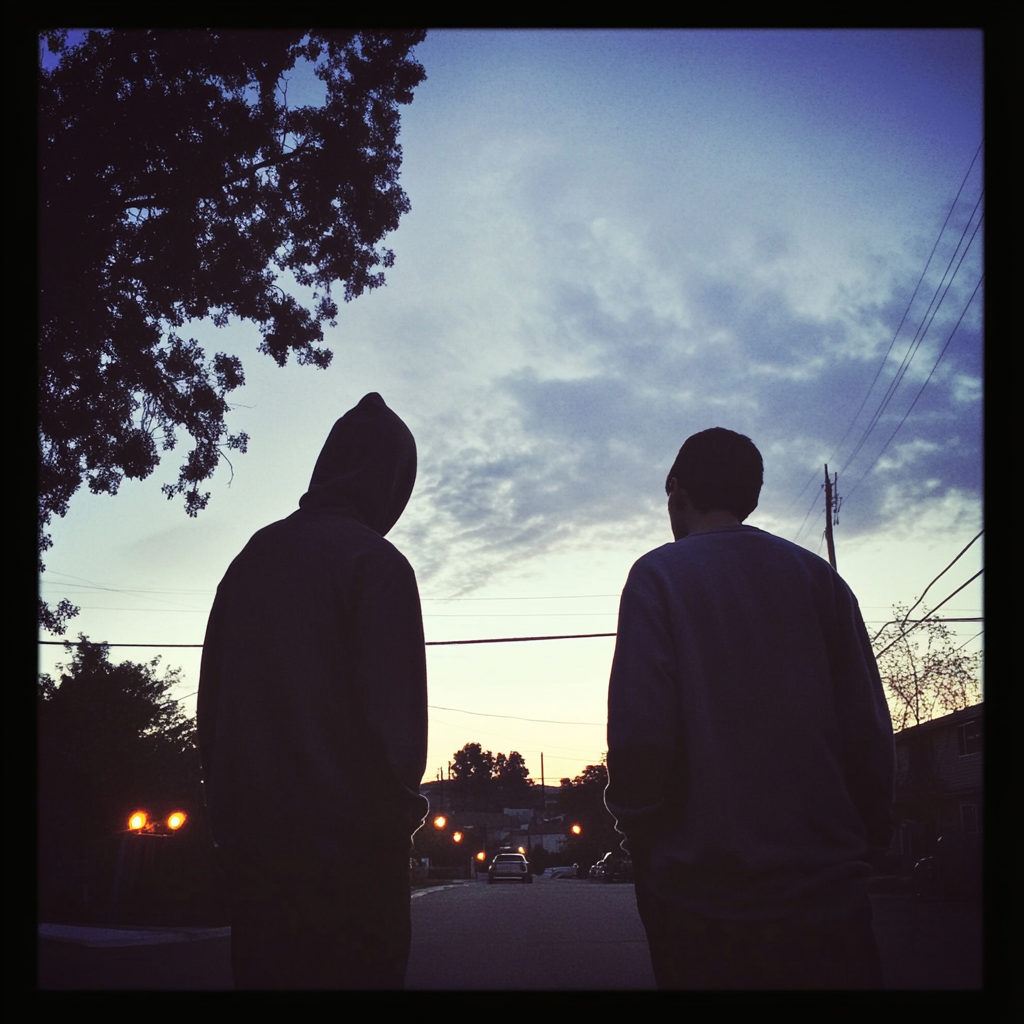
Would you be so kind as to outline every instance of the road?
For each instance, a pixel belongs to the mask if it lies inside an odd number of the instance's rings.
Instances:
[[[468,883],[417,891],[412,902],[413,946],[407,978],[408,989],[486,990],[651,989],[654,985],[631,885],[540,879],[532,885]],[[55,929],[40,925],[38,980],[40,989],[178,989],[207,990],[232,988],[227,930],[179,929],[149,930]],[[902,894],[873,895],[876,931],[887,989],[922,990],[978,989],[982,984],[982,912],[979,902],[922,903]]]
[[[632,886],[541,879],[530,885],[513,882],[490,885],[480,883],[461,886],[447,892],[413,900],[414,943],[407,978],[408,989],[634,989],[655,987],[643,928],[637,913]]]

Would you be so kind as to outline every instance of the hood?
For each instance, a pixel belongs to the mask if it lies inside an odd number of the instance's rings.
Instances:
[[[415,441],[408,427],[386,404],[378,393],[370,393],[335,423],[316,462],[308,489],[298,503],[303,510],[331,509],[347,511],[384,537],[394,525],[408,503],[416,476],[417,460]]]

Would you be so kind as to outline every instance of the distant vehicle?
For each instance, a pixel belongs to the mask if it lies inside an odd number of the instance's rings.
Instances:
[[[591,868],[590,877],[594,879],[606,882],[631,882],[633,878],[632,862],[629,858],[621,854],[609,851]]]
[[[531,885],[533,879],[526,856],[516,853],[498,853],[488,870],[488,884],[492,884],[496,881],[509,880],[517,880]]]
[[[549,867],[542,873],[540,877],[551,879],[572,878],[577,878],[577,870],[575,866],[556,866],[554,867]]]

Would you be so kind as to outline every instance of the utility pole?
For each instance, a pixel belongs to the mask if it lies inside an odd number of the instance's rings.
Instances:
[[[826,518],[825,531],[830,565],[833,569],[837,569],[833,532],[833,522],[838,523],[838,513],[841,500],[837,493],[833,494],[833,485],[829,477],[827,463],[824,467],[825,477],[824,485],[825,489],[826,507],[825,514]],[[835,474],[835,483],[837,488],[837,474]]]

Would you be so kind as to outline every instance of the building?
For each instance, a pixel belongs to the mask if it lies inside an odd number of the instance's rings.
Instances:
[[[919,858],[940,855],[948,868],[964,875],[972,887],[980,882],[983,817],[983,795],[984,703],[906,729],[895,735],[896,763],[895,814],[898,830],[894,843],[898,848],[902,872],[908,875]]]

